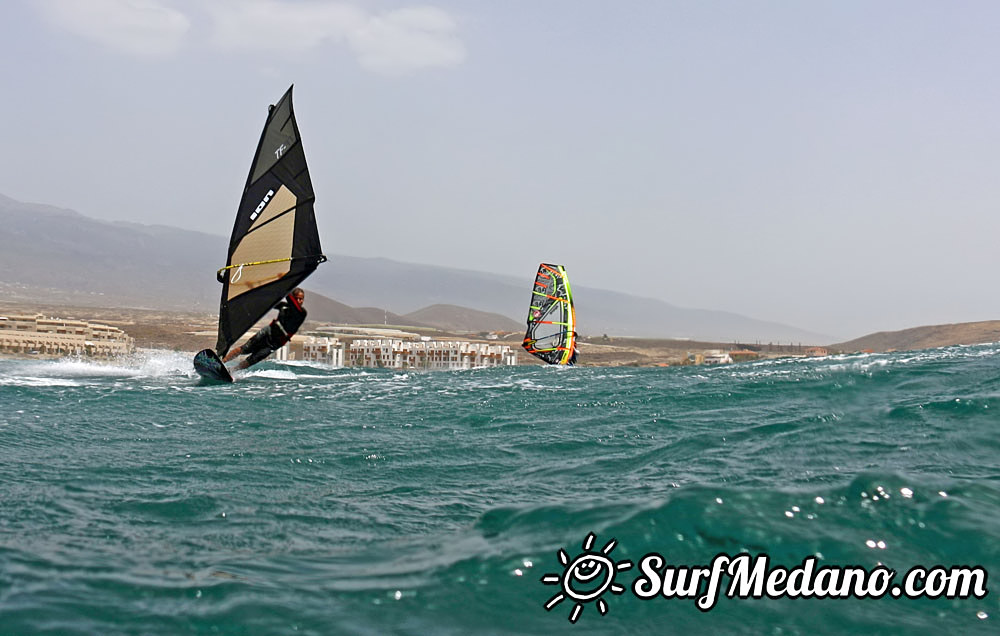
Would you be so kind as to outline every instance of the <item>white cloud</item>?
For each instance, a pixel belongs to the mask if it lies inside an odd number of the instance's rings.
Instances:
[[[318,50],[326,46],[342,46],[353,52],[362,68],[376,73],[399,74],[425,68],[457,66],[465,60],[465,48],[458,34],[458,23],[450,14],[438,8],[425,6],[404,8],[374,13],[344,0],[213,0],[199,3],[175,2],[198,9],[198,15],[211,19],[212,44],[221,49],[233,51],[255,51],[292,55]],[[160,0],[40,0],[39,5],[50,22],[65,30],[120,52],[153,57],[164,57],[176,52],[191,29],[190,17]]]
[[[184,14],[153,0],[44,0],[40,5],[46,18],[56,25],[70,32],[118,51],[150,57],[165,57],[175,52],[190,28],[190,21]]]
[[[359,62],[364,68],[378,72],[391,73],[405,72],[415,68],[458,65],[464,60],[465,52],[464,47],[455,33],[457,26],[455,21],[446,13],[433,7],[401,9],[370,17],[363,26],[347,34],[348,41],[359,57]]]
[[[351,4],[321,0],[294,2],[280,2],[276,0],[221,0],[205,6],[215,21],[214,42],[221,48],[295,53],[313,49],[329,43],[346,45],[354,52],[363,68],[380,73],[402,73],[421,68],[459,65],[465,58],[465,49],[457,34],[457,23],[448,13],[434,7],[413,7],[372,14]]]
[[[221,0],[204,7],[214,19],[214,44],[225,49],[296,52],[316,48],[328,40],[342,39],[343,34],[364,23],[365,15],[359,9],[342,3],[316,2],[281,2],[277,0]]]

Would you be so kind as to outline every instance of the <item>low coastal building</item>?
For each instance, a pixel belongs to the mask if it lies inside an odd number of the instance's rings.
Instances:
[[[702,352],[689,352],[686,360],[686,364],[693,365],[711,365],[730,364],[735,361],[728,353],[718,350],[710,350]]]
[[[11,355],[78,356],[109,358],[130,354],[135,351],[134,339],[117,327],[77,320],[47,318],[40,314],[0,316],[0,353]]]
[[[760,358],[760,354],[756,351],[745,349],[738,350],[733,350],[728,353],[733,362],[743,362],[756,360]]]
[[[407,341],[400,339],[382,338],[353,340],[346,352],[346,365],[354,367],[369,367],[399,369],[453,370],[517,365],[516,354],[509,345],[502,345],[461,341]]]
[[[734,361],[729,354],[725,352],[717,350],[711,350],[704,353],[704,365],[730,364]]]
[[[682,364],[695,365],[717,365],[758,360],[762,357],[759,352],[748,349],[735,349],[727,352],[720,350],[708,350],[701,352],[689,352],[686,359]]]

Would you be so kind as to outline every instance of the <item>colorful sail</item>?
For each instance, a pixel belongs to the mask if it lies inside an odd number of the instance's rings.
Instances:
[[[568,365],[574,363],[576,358],[576,325],[572,294],[567,273],[564,267],[560,265],[541,263],[534,282],[527,320],[527,329],[522,346],[526,351],[550,364]]]
[[[327,259],[322,253],[313,207],[315,197],[292,105],[292,90],[291,86],[278,102],[270,107],[238,210],[230,242],[226,266],[217,271],[217,277],[223,285],[216,352],[221,356],[245,333],[277,303]]]

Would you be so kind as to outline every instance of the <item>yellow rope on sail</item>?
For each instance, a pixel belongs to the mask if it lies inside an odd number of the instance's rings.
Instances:
[[[217,270],[217,279],[221,282],[223,282],[226,270],[237,269],[237,273],[230,282],[235,282],[239,280],[242,275],[243,267],[264,265],[292,261],[305,258],[317,258],[317,264],[322,263],[327,261],[327,257],[322,254],[303,257],[290,257],[275,259],[228,265]]]
[[[226,270],[237,268],[242,268],[246,266],[253,266],[277,263],[281,262],[292,261],[294,257],[268,260],[237,264],[229,265],[219,269],[217,272],[217,276],[221,277]]]

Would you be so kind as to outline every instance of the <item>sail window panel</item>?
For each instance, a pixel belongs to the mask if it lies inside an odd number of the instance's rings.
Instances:
[[[295,224],[295,213],[293,211],[275,219],[259,230],[248,233],[239,244],[233,254],[232,261],[233,265],[291,258]],[[230,269],[229,300],[263,285],[276,281],[289,273],[291,265],[291,260],[283,260],[279,262],[259,265],[247,265],[242,268],[236,267]]]

